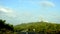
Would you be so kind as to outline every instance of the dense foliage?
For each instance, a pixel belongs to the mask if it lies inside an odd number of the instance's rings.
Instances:
[[[46,32],[51,33],[59,33],[60,31],[60,24],[51,23],[45,22],[41,21],[43,22],[35,22],[24,24],[22,24],[15,26],[15,30],[26,31],[31,32],[35,31],[36,32],[41,32],[42,31],[46,33]]]
[[[60,24],[52,23],[46,22],[40,21],[42,22],[37,22],[25,23],[18,25],[17,25],[13,27],[13,25],[8,24],[4,23],[7,21],[5,20],[0,20],[0,34],[4,33],[5,34],[5,33],[8,34],[5,32],[10,32],[10,33],[14,31],[15,34],[16,31],[25,32],[36,32],[40,33],[41,32],[45,34],[45,33],[52,34],[58,34],[60,31]]]
[[[7,34],[7,32],[13,32],[14,30],[14,29],[13,25],[11,25],[4,23],[7,21],[5,20],[1,20],[0,18],[0,34],[6,33]]]

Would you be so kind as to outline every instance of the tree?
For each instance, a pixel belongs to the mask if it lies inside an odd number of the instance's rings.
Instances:
[[[8,31],[12,31],[13,33],[14,29],[13,25],[11,25],[4,23],[7,21],[5,20],[0,19],[0,31],[4,32]]]
[[[1,20],[0,18],[0,29],[4,28],[5,24],[5,20]]]

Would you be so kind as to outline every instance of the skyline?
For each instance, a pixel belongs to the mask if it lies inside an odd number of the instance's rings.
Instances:
[[[0,19],[5,19],[7,22],[8,23],[15,25],[23,23],[34,22],[36,22],[42,20],[50,22],[53,22],[60,23],[60,13],[59,15],[60,11],[60,3],[59,5],[60,1],[59,3],[60,0],[0,0]]]

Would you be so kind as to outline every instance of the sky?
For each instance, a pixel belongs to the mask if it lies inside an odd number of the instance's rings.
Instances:
[[[0,19],[6,20],[7,23],[15,25],[23,23],[36,22],[43,20],[43,21],[47,22],[56,23],[60,23],[60,0],[0,0]]]

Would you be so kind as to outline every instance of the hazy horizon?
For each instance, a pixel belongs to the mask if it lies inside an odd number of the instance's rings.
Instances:
[[[8,24],[9,23],[15,25],[23,23],[33,22],[37,22],[42,20],[45,21],[51,22],[55,23],[53,22],[60,23],[60,0],[0,0],[0,19],[6,20]]]

